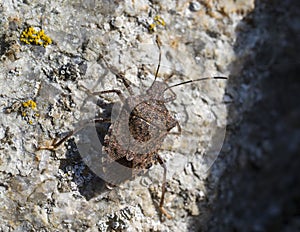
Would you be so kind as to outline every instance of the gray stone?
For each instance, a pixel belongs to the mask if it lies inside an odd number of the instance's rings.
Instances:
[[[297,50],[289,42],[298,26],[297,21],[289,20],[291,16],[284,2],[274,6],[274,12],[260,2],[254,7],[254,1],[183,1],[107,1],[56,1],[5,1],[0,4],[0,41],[0,100],[1,106],[0,151],[0,231],[214,231],[242,231],[245,221],[232,214],[225,214],[228,204],[238,198],[242,205],[252,208],[236,195],[236,188],[247,189],[248,184],[258,193],[256,185],[245,175],[245,181],[233,174],[240,168],[252,167],[249,176],[254,175],[256,169],[262,170],[270,159],[265,154],[274,150],[277,146],[274,141],[263,137],[269,135],[261,123],[266,117],[263,106],[255,107],[262,101],[276,96],[261,88],[262,82],[276,66],[277,58],[285,52],[294,57],[294,61],[288,60],[279,67],[287,67],[296,60]],[[162,42],[162,61],[157,79],[171,85],[185,81],[214,76],[228,76],[229,80],[210,80],[192,83],[172,88],[178,99],[167,104],[168,109],[178,120],[182,129],[181,135],[169,134],[158,154],[165,160],[168,171],[165,202],[165,209],[174,217],[170,220],[160,221],[158,206],[161,194],[163,170],[159,165],[152,167],[146,175],[127,181],[112,189],[106,188],[105,178],[98,174],[102,164],[98,154],[101,150],[101,135],[105,134],[108,125],[87,126],[54,152],[44,150],[36,151],[38,146],[45,145],[74,129],[79,127],[84,119],[94,118],[97,114],[109,116],[114,115],[119,107],[109,104],[120,100],[113,94],[104,95],[100,100],[89,93],[103,90],[120,89],[128,96],[127,90],[113,73],[122,72],[133,84],[133,92],[142,94],[152,84],[158,63],[159,51],[155,41],[157,34]],[[282,140],[290,152],[297,151],[299,133],[293,132],[292,127],[297,125],[298,111],[290,107],[284,121],[274,124],[274,130],[282,132]],[[28,24],[42,29],[54,42],[46,47],[21,43],[19,37]],[[279,217],[284,201],[266,207],[266,216]],[[149,24],[154,23],[156,14],[167,24],[158,26],[152,34],[149,30]],[[273,29],[263,25],[276,16],[287,24],[281,22]],[[251,226],[253,230],[269,228],[264,223],[270,219],[263,218]],[[253,124],[242,123],[249,114],[255,119]],[[23,106],[29,100],[36,102],[36,108]],[[269,109],[270,116],[279,118],[279,111]],[[284,30],[290,38],[283,33],[277,38],[275,32]],[[171,91],[166,91],[165,96],[172,96]],[[254,64],[248,69],[243,65]],[[90,151],[82,154],[82,148]],[[269,88],[278,89],[275,84]],[[280,96],[290,94],[281,92]],[[247,212],[242,215],[247,219]]]

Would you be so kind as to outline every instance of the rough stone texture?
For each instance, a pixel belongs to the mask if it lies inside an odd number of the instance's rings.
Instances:
[[[1,120],[0,137],[0,231],[249,231],[296,231],[299,227],[299,193],[296,174],[299,158],[299,117],[297,67],[299,36],[299,8],[296,1],[171,1],[53,1],[14,1],[4,0],[0,5],[0,57]],[[60,134],[75,128],[82,119],[94,117],[99,108],[110,116],[113,107],[110,103],[118,100],[117,96],[107,95],[96,107],[95,98],[89,96],[82,86],[92,91],[97,91],[115,88],[126,90],[111,72],[124,72],[126,77],[135,85],[133,89],[137,93],[145,91],[152,83],[158,60],[158,49],[154,42],[156,34],[161,39],[163,53],[159,79],[171,77],[166,82],[170,84],[206,76],[230,76],[228,81],[213,81],[201,82],[176,88],[177,100],[167,106],[176,115],[183,129],[181,137],[170,136],[166,141],[160,154],[166,161],[168,169],[168,180],[165,207],[172,216],[173,220],[159,221],[158,206],[161,190],[162,168],[156,165],[148,173],[111,190],[107,189],[104,181],[92,172],[82,158],[91,155],[78,152],[81,144],[90,144],[95,138],[86,137],[84,131],[54,152],[36,150],[37,146],[49,142]],[[54,43],[45,47],[21,44],[18,37],[27,26],[42,27]],[[35,112],[29,112],[30,118],[22,116],[22,102],[32,99],[38,104]],[[148,25],[154,22],[154,15],[160,15],[166,23],[166,27],[157,25],[153,33],[149,32]],[[98,128],[100,142],[107,128]],[[215,163],[211,166],[222,145],[222,149]],[[108,61],[109,69],[103,61],[103,57]]]
[[[237,39],[233,48],[239,59],[231,64],[231,78],[228,83],[227,92],[232,94],[235,103],[229,108],[228,113],[229,124],[227,129],[226,140],[232,149],[228,151],[225,145],[218,159],[214,165],[208,178],[214,180],[220,165],[227,164],[226,169],[218,180],[218,186],[207,193],[214,196],[205,204],[199,204],[199,208],[207,208],[209,214],[191,221],[191,228],[196,228],[200,231],[300,231],[300,199],[300,177],[298,173],[300,162],[299,154],[300,150],[300,129],[298,120],[300,115],[299,92],[300,83],[299,78],[299,33],[300,25],[299,21],[300,5],[295,1],[256,1],[256,8],[242,20],[237,27]]]

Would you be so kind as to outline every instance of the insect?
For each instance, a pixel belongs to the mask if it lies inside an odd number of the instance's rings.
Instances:
[[[130,169],[130,175],[133,177],[148,170],[152,165],[159,164],[164,168],[161,195],[159,206],[160,213],[170,219],[171,217],[164,208],[164,200],[166,189],[166,180],[167,168],[164,161],[158,153],[166,137],[170,134],[181,135],[181,128],[179,122],[173,116],[166,107],[166,103],[176,100],[176,95],[172,90],[174,87],[194,82],[212,79],[228,79],[225,77],[210,77],[187,81],[169,86],[164,82],[156,80],[159,72],[161,60],[161,43],[157,35],[156,42],[159,49],[159,63],[156,70],[154,80],[146,92],[136,96],[131,88],[131,82],[125,78],[123,74],[118,73],[112,70],[113,73],[121,80],[131,96],[127,97],[119,90],[115,89],[89,93],[93,95],[100,96],[107,94],[117,94],[123,104],[118,112],[115,120],[100,118],[91,119],[94,122],[110,122],[111,124],[107,134],[104,139],[103,150],[107,155],[104,161],[107,165],[103,167],[108,175],[115,175],[116,169],[110,168],[110,164],[115,163],[121,164],[126,170]],[[83,126],[71,132],[59,141],[54,141],[51,146],[43,147],[39,147],[39,149],[55,149],[63,143],[70,137],[82,129]],[[170,97],[164,97],[166,91],[170,91]],[[178,128],[175,132],[171,132],[174,128]],[[109,67],[108,63],[105,61],[106,65]]]

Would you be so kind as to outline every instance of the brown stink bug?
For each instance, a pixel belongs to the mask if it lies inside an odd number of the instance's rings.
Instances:
[[[105,155],[101,162],[103,168],[101,176],[105,175],[105,180],[113,184],[117,184],[122,181],[147,171],[151,166],[158,163],[162,166],[164,170],[162,188],[162,193],[159,206],[160,212],[168,218],[171,218],[164,208],[164,198],[166,190],[166,179],[167,169],[163,159],[159,156],[158,152],[168,134],[177,126],[177,131],[172,133],[177,135],[181,134],[181,128],[179,123],[173,116],[166,107],[166,103],[176,100],[176,96],[172,89],[174,87],[194,82],[211,79],[228,79],[225,77],[209,77],[186,81],[170,86],[164,82],[156,80],[159,72],[161,60],[161,42],[157,36],[156,43],[159,49],[159,63],[157,67],[154,80],[145,93],[135,95],[131,87],[131,83],[121,74],[113,70],[104,59],[105,63],[118,78],[120,78],[131,96],[125,97],[121,90],[113,89],[90,93],[92,95],[101,96],[105,94],[113,93],[118,95],[122,103],[122,107],[117,111],[115,119],[95,118],[89,122],[110,122],[111,124],[103,142],[103,152]],[[38,148],[40,149],[55,149],[67,140],[71,136],[83,128],[84,124],[83,125],[60,140],[55,142],[50,146]],[[166,91],[170,91],[171,97],[164,96]]]

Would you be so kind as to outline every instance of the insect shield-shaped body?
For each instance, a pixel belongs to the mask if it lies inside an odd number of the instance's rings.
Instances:
[[[106,94],[117,94],[121,101],[121,106],[115,103],[111,113],[111,118],[96,118],[85,121],[61,140],[53,142],[51,146],[39,147],[39,149],[48,149],[52,150],[58,147],[73,135],[86,127],[88,123],[95,122],[105,123],[109,122],[110,126],[102,144],[101,145],[94,126],[92,130],[81,134],[89,135],[89,142],[81,145],[77,144],[78,149],[84,161],[95,174],[110,184],[117,185],[147,171],[152,165],[158,163],[163,167],[164,171],[162,182],[161,198],[159,205],[160,212],[169,218],[169,214],[163,209],[164,201],[167,169],[165,164],[158,154],[158,152],[167,136],[174,129],[174,134],[180,134],[181,130],[180,126],[176,119],[172,116],[166,107],[165,103],[175,100],[176,96],[172,89],[174,87],[200,81],[212,79],[228,79],[225,77],[206,77],[182,82],[169,86],[165,83],[156,80],[158,75],[161,61],[161,49],[158,37],[156,41],[159,51],[159,63],[157,67],[153,83],[145,93],[137,95],[132,91],[130,82],[120,73],[109,65],[107,61],[103,58],[103,60],[110,71],[118,78],[122,80],[130,95],[127,99],[120,90],[112,89],[92,93],[88,91],[90,95],[101,97]],[[172,95],[166,98],[164,97],[165,91],[169,91]]]
[[[112,183],[117,184],[127,178],[133,177],[140,173],[143,173],[154,164],[158,163],[162,164],[163,162],[160,158],[157,153],[161,146],[165,138],[168,134],[178,123],[172,116],[166,107],[165,103],[164,92],[167,86],[164,82],[155,81],[149,89],[144,94],[128,97],[124,102],[123,106],[119,109],[112,111],[116,113],[112,117],[112,123],[106,136],[104,142],[104,150],[108,156],[108,163],[113,162],[117,162],[127,168],[118,168],[118,173],[114,172],[117,169],[107,168],[111,165],[106,165],[102,166],[106,169],[106,177],[110,179]]]

